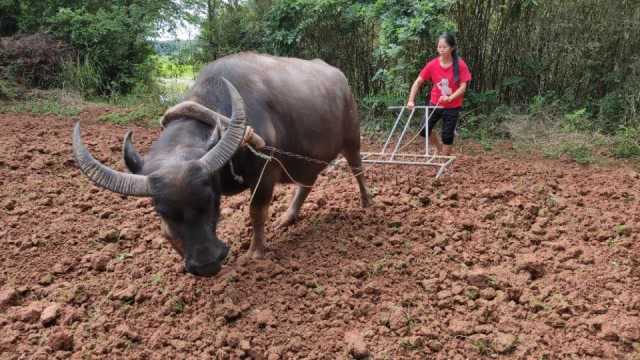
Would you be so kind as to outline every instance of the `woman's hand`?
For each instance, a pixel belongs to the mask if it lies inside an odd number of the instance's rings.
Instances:
[[[415,106],[415,102],[410,100],[410,101],[407,102],[406,106],[409,110],[413,110],[413,109]]]
[[[440,97],[439,102],[440,103],[447,103],[453,100],[451,96],[444,96],[444,95]]]

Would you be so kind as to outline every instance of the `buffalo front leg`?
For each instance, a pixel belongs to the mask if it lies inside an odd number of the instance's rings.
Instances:
[[[250,214],[253,230],[253,238],[247,256],[248,258],[259,259],[263,259],[265,256],[265,225],[268,218],[268,212],[272,197],[274,184],[272,183],[267,184],[263,182],[255,194],[252,202],[250,205]]]
[[[311,186],[305,186],[297,185],[294,195],[288,209],[285,214],[284,213],[278,222],[277,228],[284,228],[292,224],[297,220],[302,206],[305,200],[311,191]]]

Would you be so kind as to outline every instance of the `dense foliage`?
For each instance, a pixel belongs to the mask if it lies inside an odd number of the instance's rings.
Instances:
[[[435,42],[439,33],[446,30],[456,31],[462,55],[470,66],[474,77],[467,104],[473,118],[468,126],[484,126],[485,122],[500,123],[505,117],[489,115],[504,107],[528,109],[549,105],[563,114],[579,113],[589,126],[580,126],[584,130],[617,133],[638,127],[640,100],[640,0],[575,0],[225,0],[0,0],[0,34],[7,36],[19,33],[48,32],[75,49],[77,54],[61,72],[62,83],[95,94],[127,93],[148,82],[154,67],[160,75],[184,73],[185,66],[192,68],[228,54],[248,50],[306,58],[321,58],[345,71],[363,107],[375,110],[404,100],[411,83],[426,60],[435,56]],[[197,42],[154,42],[159,29],[169,30],[183,20],[201,28]]]
[[[140,83],[148,82],[152,65],[149,60],[153,50],[149,39],[155,35],[160,27],[172,27],[176,18],[175,14],[180,13],[179,1],[169,0],[116,0],[108,1],[86,0],[0,0],[0,8],[3,14],[2,20],[14,26],[0,26],[4,35],[11,35],[17,32],[48,32],[77,50],[77,56],[62,74],[81,76],[81,79],[62,79],[64,81],[85,86],[82,90],[90,93],[105,94],[129,92]]]

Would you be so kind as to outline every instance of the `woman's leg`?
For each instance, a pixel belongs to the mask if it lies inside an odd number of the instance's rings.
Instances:
[[[432,147],[435,147],[437,156],[438,155],[442,155],[445,150],[444,148],[443,150],[443,145],[435,134],[431,131],[430,130],[429,138],[429,142]]]
[[[451,148],[453,144],[455,134],[455,130],[460,110],[461,109],[444,109],[442,116],[443,120],[442,131],[442,141],[443,145],[442,150],[442,155],[447,156],[451,155]]]
[[[429,137],[429,144],[432,149],[435,148],[437,154],[443,154],[443,147],[441,141],[437,137],[432,131],[439,119],[443,117],[443,108],[434,110],[429,119],[428,129]]]

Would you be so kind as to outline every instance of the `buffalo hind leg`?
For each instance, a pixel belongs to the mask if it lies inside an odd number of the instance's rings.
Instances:
[[[298,218],[301,208],[305,200],[311,191],[312,187],[310,186],[305,186],[297,185],[294,195],[288,209],[285,214],[284,213],[278,222],[277,228],[284,228],[295,223]]]
[[[362,207],[365,208],[369,206],[371,201],[364,180],[364,174],[361,157],[360,158],[359,145],[354,149],[344,150],[343,155],[346,159],[349,165],[354,176],[356,177],[360,193],[361,203]]]

